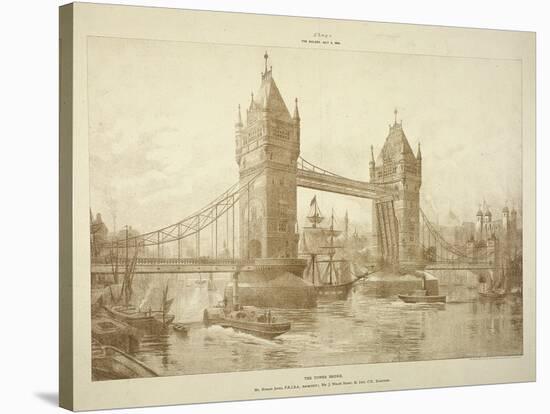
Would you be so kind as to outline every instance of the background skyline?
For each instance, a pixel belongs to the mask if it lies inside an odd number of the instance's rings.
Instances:
[[[517,208],[521,195],[521,68],[518,61],[471,58],[460,58],[303,49],[269,48],[269,65],[273,65],[273,76],[292,114],[294,97],[298,97],[301,120],[301,154],[307,160],[326,169],[351,178],[367,181],[371,144],[376,156],[382,147],[396,108],[409,142],[415,153],[418,142],[422,142],[423,166],[421,205],[435,221],[437,212],[442,220],[451,208],[462,221],[473,221],[479,204],[485,198],[497,219],[505,202]],[[236,46],[91,37],[88,43],[88,85],[91,191],[91,206],[94,213],[101,212],[111,231],[115,213],[118,229],[127,223],[145,232],[176,222],[207,203],[238,180],[238,168],[234,158],[234,125],[237,115],[237,105],[242,104],[244,122],[251,92],[259,87],[265,47]],[[301,225],[309,207],[309,200],[316,193],[324,213],[329,213],[332,207],[340,218],[348,209],[351,222],[363,222],[362,231],[370,230],[371,201],[298,189],[298,219]]]

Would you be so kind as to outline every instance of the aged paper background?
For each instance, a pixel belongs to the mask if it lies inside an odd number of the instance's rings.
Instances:
[[[74,242],[76,252],[74,294],[76,306],[74,331],[75,359],[75,408],[79,409],[273,397],[381,390],[530,380],[534,379],[534,177],[533,172],[534,160],[534,44],[532,34],[356,22],[260,16],[77,4],[75,8],[75,164],[75,225],[78,235]],[[516,182],[511,192],[523,184],[524,238],[524,353],[522,357],[495,359],[475,359],[331,367],[202,375],[97,383],[90,382],[89,247],[87,243],[89,194],[88,160],[87,55],[90,39],[109,37],[128,39],[165,40],[250,46],[252,56],[264,48],[296,48],[295,60],[304,59],[322,45],[307,45],[303,54],[299,53],[302,39],[310,39],[316,32],[330,32],[342,42],[341,49],[360,51],[423,55],[505,59],[511,71],[519,71],[522,76],[521,94],[523,101],[523,183]],[[390,381],[327,390],[274,392],[254,392],[255,388],[303,384],[305,376],[339,374],[349,381],[382,379]],[[246,91],[238,90],[234,101],[246,103]],[[422,117],[420,108],[418,113],[403,115],[404,119]],[[229,150],[232,145],[231,131],[228,131]],[[334,143],[329,139],[340,139],[327,136],[327,147]],[[214,385],[218,384],[235,384],[229,388]],[[424,114],[428,125],[433,116]],[[286,89],[296,91],[300,85]],[[499,170],[498,174],[507,174],[511,172]],[[471,138],[480,131],[471,131]],[[465,200],[464,209],[472,200]],[[382,112],[375,118],[384,119]],[[381,134],[369,130],[366,134]],[[223,73],[223,62],[218,69]],[[491,149],[499,143],[490,143]],[[429,135],[429,131],[422,131],[423,135]],[[495,166],[488,171],[498,171]]]

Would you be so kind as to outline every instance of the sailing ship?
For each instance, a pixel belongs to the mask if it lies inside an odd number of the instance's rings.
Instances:
[[[126,255],[124,271],[120,292],[117,296],[113,291],[112,286],[109,287],[112,305],[104,307],[109,316],[114,319],[128,324],[134,327],[146,329],[150,328],[165,327],[174,321],[175,315],[168,313],[173,302],[173,299],[168,299],[168,284],[164,287],[162,298],[161,309],[142,311],[130,303],[133,295],[133,282],[135,275],[135,268],[137,260],[138,248],[134,249],[133,257],[129,261],[128,252],[128,229],[126,229]],[[113,271],[115,281],[118,281],[118,257],[115,257],[116,264]]]
[[[154,310],[150,308],[147,310],[143,311],[128,303],[128,301],[121,305],[108,306],[104,308],[110,316],[115,319],[126,323],[132,326],[140,328],[148,328],[165,327],[172,323],[176,315],[169,313],[174,298],[168,299],[168,287],[167,283],[163,291],[161,307],[160,310]]]
[[[320,209],[315,195],[310,202],[310,209],[307,219],[311,223],[311,227],[304,227],[301,246],[301,255],[309,257],[308,264],[304,272],[304,278],[312,283],[319,297],[337,300],[346,299],[354,283],[366,275],[357,278],[352,274],[350,262],[344,258],[338,258],[337,249],[342,249],[344,245],[336,245],[335,240],[342,232],[334,228],[334,211],[330,218],[330,224],[328,228],[319,227],[325,219]]]
[[[502,299],[508,294],[509,286],[508,286],[506,274],[503,267],[501,267],[500,271],[500,277],[498,281],[494,280],[492,273],[489,273],[489,282],[485,284],[485,289],[481,289],[478,293],[481,298],[494,299]]]

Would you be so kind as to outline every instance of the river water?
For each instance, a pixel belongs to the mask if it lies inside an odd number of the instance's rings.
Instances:
[[[179,276],[169,279],[171,296],[176,298],[171,311],[176,315],[175,321],[189,324],[190,330],[186,336],[171,330],[166,334],[145,335],[132,354],[163,375],[176,375],[317,366],[477,357],[518,355],[522,354],[522,297],[511,296],[499,301],[478,299],[475,293],[470,301],[441,304],[405,304],[395,296],[375,297],[367,285],[357,284],[346,301],[320,301],[314,309],[272,310],[273,314],[290,320],[292,328],[289,332],[273,340],[268,340],[216,326],[206,327],[202,326],[202,312],[205,307],[214,305],[222,299],[223,288],[228,279],[217,276],[215,280],[217,291],[208,291],[206,285],[197,284],[195,278]]]

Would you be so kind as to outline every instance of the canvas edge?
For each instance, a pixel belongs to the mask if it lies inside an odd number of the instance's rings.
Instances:
[[[77,239],[73,230],[74,220],[73,214],[74,178],[78,171],[74,171],[73,164],[78,144],[74,140],[74,110],[73,106],[74,86],[74,20],[72,4],[60,8],[60,30],[63,24],[61,9],[65,7],[71,7],[70,30],[71,47],[64,43],[69,50],[63,55],[71,75],[68,81],[66,76],[63,85],[60,77],[60,129],[60,157],[60,333],[60,406],[72,410],[86,410],[106,408],[120,408],[177,405],[185,405],[197,403],[217,403],[222,402],[290,398],[295,396],[286,395],[267,397],[224,399],[213,399],[175,403],[171,402],[160,403],[156,402],[135,405],[93,406],[80,405],[79,401],[73,401],[78,395],[73,384],[74,376],[74,333],[78,331],[78,326],[73,326],[74,315],[73,296],[78,291],[77,287],[73,288],[73,272],[77,274],[74,264],[74,243]],[[530,106],[530,113],[524,113],[522,118],[525,123],[523,145],[528,144],[524,156],[524,207],[527,206],[524,211],[529,212],[529,220],[525,222],[525,226],[531,226],[528,238],[531,242],[530,246],[534,249],[536,245],[536,207],[531,204],[536,202],[535,188],[536,184],[535,172],[536,150],[536,110],[534,100]],[[526,34],[524,38],[526,47],[533,54],[526,58],[528,79],[533,79],[527,84],[536,91],[536,70],[533,66],[536,57],[535,48],[536,34],[532,32],[516,32]],[[511,382],[527,382],[536,381],[536,372],[535,345],[536,335],[533,329],[531,360],[526,367],[528,371],[522,379],[492,382],[473,382],[467,385],[480,385],[503,384]],[[364,390],[356,392],[333,392],[318,394],[324,396],[400,390],[453,387],[466,385],[458,383],[434,386],[430,385],[406,388],[397,388],[386,390]],[[535,251],[524,257],[524,263],[530,263],[534,274],[532,278],[533,290],[536,280]],[[64,117],[62,107],[63,87],[65,87],[66,107]],[[62,398],[62,375],[65,379],[66,393]],[[61,240],[65,235],[65,255],[61,248]],[[535,97],[524,90],[523,99]],[[534,306],[537,292],[533,291],[531,298]],[[62,353],[62,339],[67,340],[66,347]],[[70,176],[65,181],[61,175],[62,171]],[[65,155],[66,169],[62,169],[63,155]],[[61,356],[63,352],[68,363],[64,365]],[[76,3],[77,10],[87,3]],[[295,397],[319,396],[312,394]],[[65,302],[65,309],[62,305],[62,294]],[[61,210],[66,206],[65,217]],[[62,227],[68,221],[68,228]],[[533,326],[537,322],[533,316]],[[67,90],[67,82],[71,90]],[[64,317],[65,325],[61,324]]]
[[[74,9],[72,3],[59,7],[59,174],[59,309],[59,406],[73,411],[74,404],[73,349],[73,247],[73,164],[73,89],[74,85],[73,76],[73,45]]]

